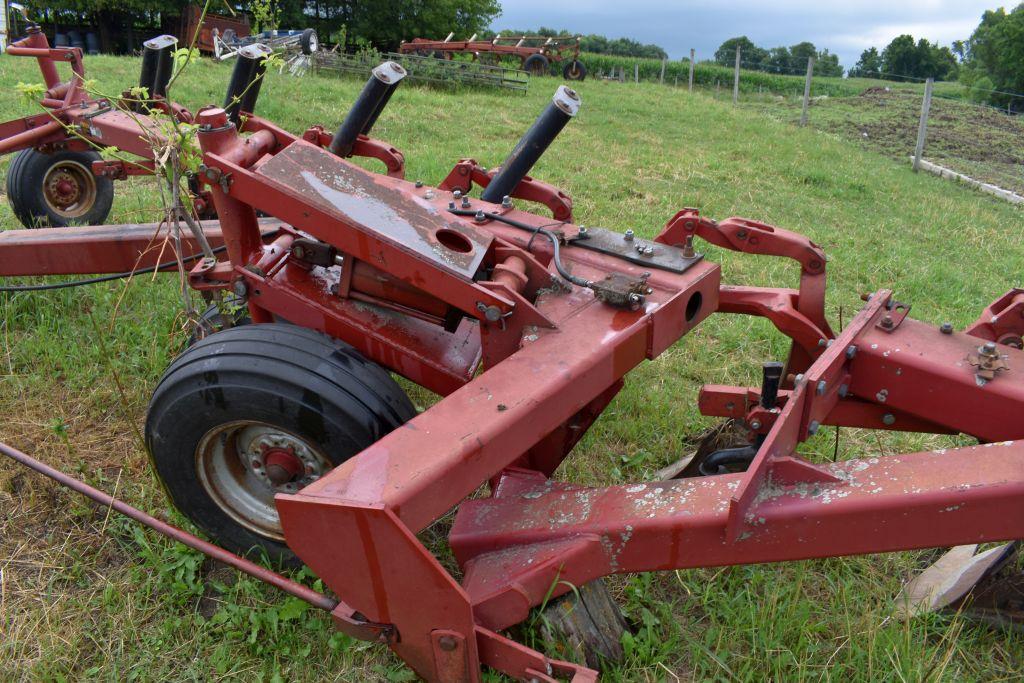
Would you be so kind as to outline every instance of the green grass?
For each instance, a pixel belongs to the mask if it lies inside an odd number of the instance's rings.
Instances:
[[[573,195],[578,221],[652,236],[681,206],[697,206],[709,217],[749,216],[806,234],[830,253],[829,315],[848,321],[859,307],[859,293],[892,286],[920,319],[966,325],[984,306],[1019,281],[1022,250],[1019,209],[940,179],[911,173],[908,165],[830,136],[675,89],[587,80],[579,85],[584,107],[532,173]],[[138,529],[3,461],[0,467],[0,671],[13,680],[137,679],[142,680],[410,680],[399,661],[381,646],[357,643],[331,631],[327,620],[257,583],[207,565],[197,554]],[[612,587],[638,628],[625,663],[606,672],[606,680],[1013,680],[1024,676],[1024,637],[998,633],[946,614],[902,623],[891,616],[899,585],[935,555],[921,552],[615,578]],[[54,292],[0,296],[0,438],[176,522],[137,438],[151,388],[184,340],[174,277]],[[715,316],[659,358],[631,373],[626,387],[568,460],[558,476],[591,484],[641,480],[686,452],[695,436],[712,423],[694,408],[701,382],[756,383],[761,361],[784,357],[785,343],[763,320]],[[409,178],[438,183],[459,157],[472,156],[488,167],[499,162],[549,98],[558,81],[537,78],[526,95],[401,86],[374,132],[405,152]],[[270,75],[258,111],[294,132],[318,122],[333,129],[361,87],[360,81]],[[793,264],[707,249],[729,283],[795,285],[798,272]],[[947,438],[842,431],[839,457],[935,447]],[[230,67],[202,61],[179,87],[177,97],[192,109],[221,99]],[[157,205],[149,180],[120,183],[111,222],[147,219]],[[86,68],[108,92],[117,92],[137,79],[137,60],[90,57]],[[39,80],[30,60],[0,58],[0,83]],[[833,431],[825,430],[802,448],[811,457],[831,458]],[[8,119],[27,112],[10,87],[0,94],[0,116]],[[5,203],[0,209],[0,227],[18,227]]]

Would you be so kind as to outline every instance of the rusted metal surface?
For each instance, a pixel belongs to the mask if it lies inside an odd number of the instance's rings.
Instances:
[[[296,199],[318,207],[347,224],[360,227],[363,231],[374,230],[381,239],[387,239],[433,261],[441,266],[467,278],[475,274],[491,241],[490,235],[469,228],[460,222],[447,219],[435,205],[415,195],[406,194],[377,182],[377,176],[343,161],[321,148],[304,144],[293,144],[261,166],[259,174],[277,182],[291,192]]]

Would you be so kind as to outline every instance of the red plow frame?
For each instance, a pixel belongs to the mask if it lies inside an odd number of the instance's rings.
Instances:
[[[201,261],[188,276],[196,290],[225,289],[245,296],[253,323],[287,320],[343,340],[373,361],[443,396],[439,402],[297,493],[275,498],[288,544],[341,600],[316,603],[332,610],[337,627],[355,637],[384,642],[427,681],[478,681],[483,664],[525,680],[594,680],[596,671],[548,658],[499,634],[549,597],[608,574],[805,559],[1024,538],[1024,384],[1023,293],[1016,289],[994,303],[966,333],[915,320],[889,290],[876,291],[844,330],[833,332],[824,313],[826,258],[821,249],[801,235],[746,219],[710,220],[688,208],[676,214],[654,241],[574,224],[569,197],[525,174],[580,104],[573,92],[562,89],[500,169],[488,172],[467,158],[436,188],[365,170],[341,158],[352,138],[314,128],[297,137],[254,115],[237,127],[220,108],[200,111],[201,179],[210,188],[228,258]],[[764,316],[794,342],[781,382],[760,388],[706,385],[700,393],[701,413],[744,420],[754,440],[745,472],[593,489],[551,479],[559,465],[622,387],[626,374],[644,360],[653,360],[714,312]],[[816,464],[799,456],[797,446],[824,425],[972,435],[978,446]],[[793,259],[802,267],[797,290],[721,284],[720,267],[695,251],[702,240],[734,251]],[[76,248],[90,228],[50,234],[43,259],[2,259],[6,232],[0,238],[0,275],[45,274],[66,260],[62,273],[132,268],[135,262],[85,259]],[[456,507],[449,541],[462,573],[452,576],[415,535]],[[352,108],[375,119],[398,81]],[[555,214],[555,222],[517,207],[522,200],[541,201]],[[263,236],[257,210],[272,214],[279,223],[275,235]],[[342,263],[336,287],[325,287],[320,267]],[[480,199],[468,197],[475,185],[484,187]],[[491,495],[468,499],[485,485]]]

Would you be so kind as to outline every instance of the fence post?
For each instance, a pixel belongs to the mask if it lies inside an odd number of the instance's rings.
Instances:
[[[674,87],[678,87],[678,74],[676,74],[674,78]]]
[[[809,100],[813,73],[814,58],[812,55],[808,60],[803,99],[802,110],[800,122],[800,126],[806,126],[808,119]]]
[[[659,84],[664,85],[664,78],[666,66],[666,62],[667,60],[663,57],[661,65],[661,69],[659,79]]]
[[[689,75],[689,92],[693,92],[694,72],[695,49],[691,48],[690,52]]]
[[[635,63],[634,68],[634,77],[635,83],[639,84],[639,67],[638,63]]]
[[[933,78],[927,78],[925,85],[925,89],[920,118],[918,134],[913,163],[913,171],[918,171],[923,154],[926,138],[927,124],[932,96]]]
[[[734,78],[733,99],[733,105],[738,103],[740,72],[740,61],[741,53],[740,46],[736,45]]]

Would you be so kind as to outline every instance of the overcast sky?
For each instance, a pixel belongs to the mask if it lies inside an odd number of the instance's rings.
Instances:
[[[962,0],[777,0],[738,0],[717,2],[710,0],[502,0],[503,14],[491,24],[494,29],[534,29],[543,26],[586,34],[595,33],[615,37],[625,37],[662,46],[674,60],[688,55],[691,47],[697,49],[697,59],[708,59],[725,39],[744,34],[761,47],[787,46],[807,40],[838,55],[844,67],[852,67],[864,49],[871,46],[882,48],[895,36],[906,33],[948,46],[954,40],[968,38],[985,10],[1005,5],[1009,11],[1017,2]]]

